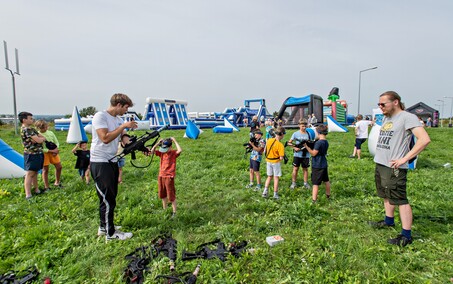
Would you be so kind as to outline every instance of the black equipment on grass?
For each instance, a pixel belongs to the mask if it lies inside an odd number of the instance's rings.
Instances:
[[[156,256],[161,252],[170,259],[170,269],[172,272],[175,268],[175,263],[177,256],[177,240],[173,239],[171,235],[164,235],[158,237],[152,241],[152,245],[154,249],[156,252]]]
[[[174,275],[157,275],[155,279],[163,278],[167,280],[166,283],[172,284],[173,283],[194,284],[196,283],[197,278],[201,265],[202,264],[198,264],[195,269],[194,272],[186,272]]]
[[[228,248],[226,248],[225,244],[218,239],[217,240],[199,245],[196,250],[196,252],[189,252],[183,251],[182,260],[188,260],[200,258],[209,259],[217,258],[221,260],[221,261],[225,261],[228,254],[238,257],[244,250],[247,245],[247,241],[242,241],[238,244],[234,243],[230,244]],[[215,245],[216,248],[214,249],[211,248]]]
[[[0,283],[3,284],[21,284],[30,283],[35,280],[36,280],[39,274],[39,270],[35,267],[33,268],[29,268],[28,270],[28,274],[18,277],[15,272],[9,272],[2,275],[0,275]]]
[[[156,238],[152,241],[150,246],[143,246],[138,248],[133,252],[125,256],[125,259],[130,260],[130,261],[126,269],[125,268],[123,279],[129,284],[140,284],[144,282],[144,271],[149,271],[149,268],[147,266],[152,260],[158,257],[161,252],[170,259],[170,269],[172,272],[175,268],[175,263],[177,254],[176,247],[177,241],[170,236],[172,235],[164,235]]]
[[[149,270],[147,266],[153,258],[153,254],[147,252],[148,248],[149,247],[143,246],[138,248],[133,252],[127,255],[126,255],[125,259],[130,260],[130,262],[125,270],[123,278],[129,284],[140,284],[144,282],[144,278],[143,271],[148,271]]]

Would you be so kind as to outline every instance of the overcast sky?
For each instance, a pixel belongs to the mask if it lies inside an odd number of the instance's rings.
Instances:
[[[112,94],[119,92],[127,93],[136,104],[133,109],[142,114],[147,97],[186,100],[188,104],[188,111],[222,111],[227,107],[243,106],[244,99],[265,98],[270,112],[277,111],[288,96],[300,97],[314,93],[326,99],[332,87],[340,88],[340,99],[345,99],[350,105],[349,113],[357,114],[360,71],[377,65],[377,69],[362,73],[360,113],[368,114],[375,108],[380,94],[388,90],[396,90],[408,107],[421,101],[441,111],[438,99],[445,100],[444,115],[449,117],[451,100],[442,96],[453,96],[451,68],[453,64],[453,0],[366,1],[240,0],[218,1],[213,0],[155,1],[80,0],[76,1],[22,0],[0,1],[0,39],[8,43],[10,69],[14,69],[14,47],[19,50],[21,76],[16,76],[17,109],[29,111],[35,114],[71,114],[74,106],[83,107],[94,106],[99,110],[107,108]],[[0,113],[14,113],[11,75],[5,68],[2,43],[0,61],[0,94],[1,98]]]

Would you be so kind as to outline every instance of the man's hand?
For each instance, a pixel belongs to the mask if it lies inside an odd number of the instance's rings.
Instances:
[[[399,168],[399,167],[409,161],[407,159],[403,157],[403,158],[395,160],[391,160],[390,165],[391,167],[396,169]]]
[[[138,125],[137,122],[136,122],[132,120],[133,121],[127,121],[122,124],[127,128],[132,129],[136,129]]]

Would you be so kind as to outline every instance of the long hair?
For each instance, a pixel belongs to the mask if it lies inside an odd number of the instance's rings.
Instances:
[[[397,100],[398,102],[399,107],[400,107],[402,111],[403,109],[404,111],[405,107],[404,103],[401,102],[401,98],[398,93],[397,93],[393,91],[387,91],[380,95],[380,97],[387,96],[388,96],[391,101],[393,101]]]

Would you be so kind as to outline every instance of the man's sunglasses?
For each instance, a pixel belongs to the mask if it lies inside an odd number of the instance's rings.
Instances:
[[[392,102],[393,101],[389,101],[384,103],[379,103],[377,104],[379,108],[380,107],[385,107],[385,105]]]

